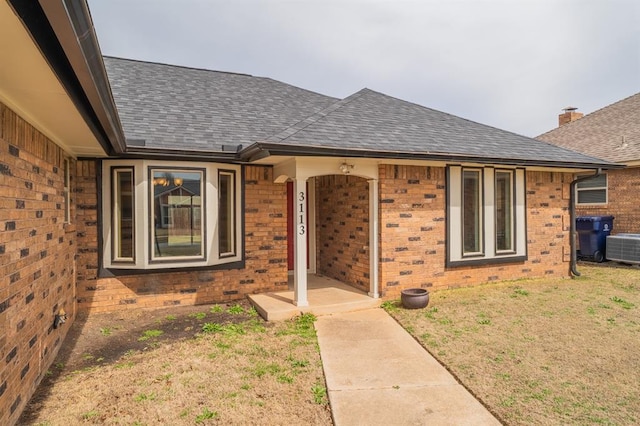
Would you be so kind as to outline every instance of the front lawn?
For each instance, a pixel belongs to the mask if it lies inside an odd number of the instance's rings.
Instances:
[[[278,323],[265,323],[246,302],[236,304],[191,307],[92,315],[77,319],[54,364],[24,412],[19,424],[40,425],[73,425],[77,424],[138,425],[250,424],[286,424],[331,425],[331,418],[312,315],[304,315],[295,320]]]
[[[551,424],[581,424],[631,425],[640,423],[640,269],[619,267],[610,266],[581,266],[582,277],[574,279],[525,280],[485,285],[477,287],[433,292],[428,308],[418,310],[401,309],[398,302],[386,302],[385,308],[501,420],[512,425]]]

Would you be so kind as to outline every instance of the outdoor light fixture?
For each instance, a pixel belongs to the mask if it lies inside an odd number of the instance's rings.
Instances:
[[[167,186],[169,185],[169,181],[168,179],[163,177],[158,177],[160,178],[154,178],[153,180],[153,184],[157,186]]]
[[[344,174],[349,174],[351,170],[352,170],[356,167],[352,164],[348,164],[345,162],[339,166],[340,171]]]
[[[157,177],[153,179],[153,184],[157,186],[165,186],[165,187],[170,185],[172,180],[174,186],[182,186],[184,179],[179,177],[174,178],[172,179],[165,177]]]

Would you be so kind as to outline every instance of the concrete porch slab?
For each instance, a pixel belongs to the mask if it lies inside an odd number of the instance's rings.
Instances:
[[[372,298],[365,293],[341,282],[327,277],[309,274],[307,283],[308,291],[307,295],[309,306],[301,307],[293,305],[294,294],[291,282],[289,291],[263,293],[248,296],[250,301],[260,315],[267,321],[277,321],[289,319],[303,313],[311,313],[317,316],[339,313],[351,312],[380,306],[381,300]]]

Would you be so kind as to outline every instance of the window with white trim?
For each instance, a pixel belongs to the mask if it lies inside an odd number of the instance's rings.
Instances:
[[[461,265],[473,261],[498,261],[519,260],[526,256],[526,246],[525,171],[521,169],[482,167],[448,166],[447,171],[448,210],[447,223],[448,264],[452,266]]]
[[[602,174],[591,179],[578,182],[576,186],[576,205],[596,205],[607,204],[608,200],[608,189],[607,174]]]
[[[222,164],[181,162],[113,160],[103,162],[103,217],[112,219],[103,221],[103,239],[104,267],[116,269],[150,269],[211,266],[241,260],[241,233],[240,218],[241,198],[239,181],[240,166]]]

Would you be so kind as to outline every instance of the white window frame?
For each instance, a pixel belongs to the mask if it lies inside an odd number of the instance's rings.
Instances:
[[[604,177],[605,181],[604,186],[598,187],[580,187],[583,185],[590,181],[588,180],[582,181],[577,183],[575,187],[575,206],[602,206],[608,204],[608,175],[605,173],[603,173],[597,177]],[[579,203],[579,193],[585,191],[583,192],[596,191],[604,191],[604,202],[594,203]],[[577,175],[576,178],[588,177],[593,175]]]
[[[465,166],[457,165],[447,167],[447,198],[448,202],[447,211],[447,266],[455,266],[473,263],[482,263],[516,261],[526,258],[527,253],[526,206],[526,177],[525,170],[521,168],[515,168],[499,167],[498,171],[509,171],[513,173],[513,184],[514,188],[512,204],[513,250],[505,251],[499,251],[496,244],[495,181],[496,168],[474,165]],[[483,238],[483,250],[478,253],[464,253],[463,226],[463,173],[465,169],[481,170],[482,180],[482,202],[481,223]]]
[[[228,164],[143,160],[103,160],[102,165],[102,189],[103,201],[102,205],[103,267],[110,269],[129,269],[148,270],[174,268],[205,267],[241,261],[243,251],[241,203],[241,166]],[[204,191],[200,215],[202,216],[204,231],[204,257],[196,259],[178,257],[161,261],[151,260],[152,236],[153,217],[151,213],[152,199],[152,186],[149,181],[151,169],[204,169]],[[132,167],[134,171],[135,188],[134,192],[135,214],[134,238],[135,244],[134,262],[122,263],[113,258],[114,231],[112,222],[109,218],[113,217],[112,188],[112,168]],[[234,210],[233,215],[235,222],[235,253],[220,256],[218,242],[218,170],[234,171]]]

